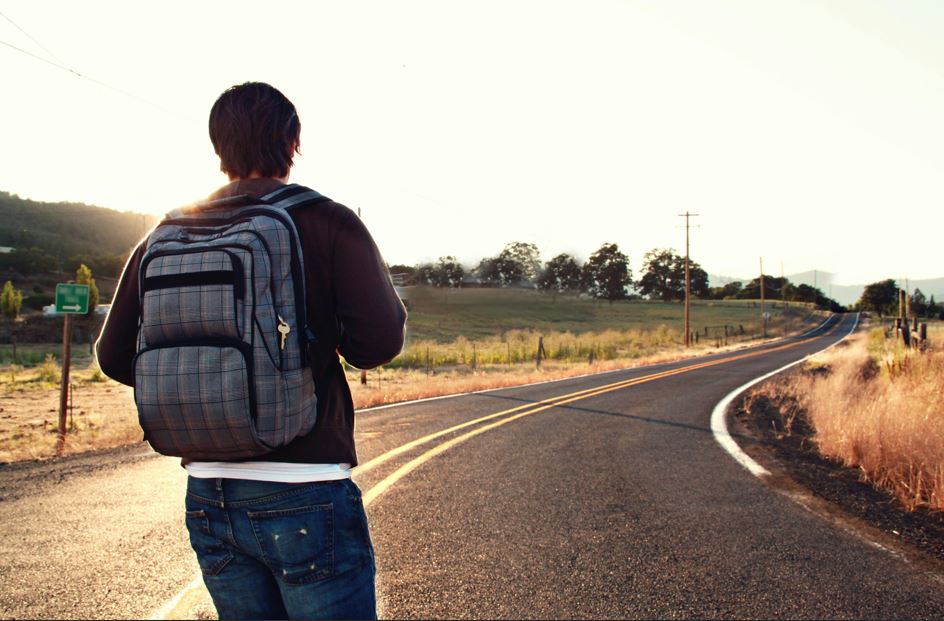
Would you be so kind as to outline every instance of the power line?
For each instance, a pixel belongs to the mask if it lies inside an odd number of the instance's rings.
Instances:
[[[0,43],[17,51],[58,68],[74,74],[81,78],[87,77],[66,66],[48,59],[9,43],[5,41],[0,40]]]
[[[180,116],[158,104],[116,87],[79,72],[66,65],[59,62],[55,62],[0,39],[1,44],[30,57],[72,74],[81,79],[87,80],[100,86],[153,107],[165,113],[175,117],[180,118]]]
[[[0,11],[0,15],[16,28],[40,48],[44,51],[51,57],[58,61],[59,59],[57,56],[36,39],[27,32],[15,22],[8,16],[1,12]]]

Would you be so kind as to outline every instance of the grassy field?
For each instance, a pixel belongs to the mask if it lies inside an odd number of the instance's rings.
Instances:
[[[452,291],[410,288],[407,343],[402,354],[388,365],[368,372],[366,385],[361,384],[361,372],[346,368],[357,409],[417,398],[507,386],[686,357],[725,347],[735,347],[759,340],[762,329],[758,302],[696,302],[692,310],[692,328],[700,335],[696,346],[689,350],[683,348],[682,305],[632,301],[611,304],[567,296],[554,297],[533,291],[474,289]],[[59,394],[58,390],[60,343],[19,345],[19,363],[14,365],[9,345],[0,346],[0,462],[53,456],[55,449]],[[72,400],[67,453],[137,441],[141,438],[131,390],[102,376],[84,344],[73,345]],[[769,336],[804,330],[823,321],[806,306],[780,307],[770,306]],[[543,337],[546,356],[539,368],[536,362],[538,340]]]
[[[798,408],[805,411],[815,432],[814,440],[823,455],[860,470],[865,478],[877,486],[892,491],[909,510],[922,505],[938,511],[944,510],[944,402],[944,324],[929,323],[929,347],[924,353],[903,347],[899,338],[887,338],[885,329],[873,325],[850,339],[847,345],[816,357],[809,364],[813,371],[779,382],[766,390],[788,404],[793,397]],[[793,412],[782,413],[786,420],[792,420]]]
[[[532,362],[536,359],[539,339],[543,337],[546,359],[573,363],[600,360],[636,359],[680,347],[684,344],[683,304],[639,301],[603,302],[571,296],[553,296],[534,291],[507,289],[478,289],[452,290],[414,288],[409,291],[410,313],[407,342],[403,353],[388,368],[440,368],[453,366],[510,365]],[[748,301],[696,301],[692,304],[691,327],[697,338],[696,347],[702,349],[759,339],[764,331],[759,302]],[[784,308],[780,302],[766,306],[769,313],[768,335],[780,336],[793,331],[815,319],[807,305]]]
[[[677,326],[680,333],[684,314],[683,304],[642,301],[621,301],[610,303],[569,295],[554,296],[533,290],[511,289],[460,289],[452,290],[417,287],[407,288],[410,307],[409,333],[415,339],[448,342],[461,336],[471,340],[497,335],[512,330],[532,330],[538,332],[570,332],[578,334],[593,331],[637,329],[650,329],[660,325]],[[692,330],[703,332],[705,327],[743,324],[747,332],[760,333],[760,301],[736,300],[712,301],[695,300],[692,304]],[[783,308],[781,302],[768,303],[768,310],[773,314],[772,321],[777,326]],[[792,308],[808,315],[809,305],[792,304]]]

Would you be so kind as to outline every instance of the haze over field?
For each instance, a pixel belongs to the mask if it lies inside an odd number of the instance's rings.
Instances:
[[[585,259],[604,242],[617,242],[638,275],[644,253],[655,247],[685,248],[679,212],[699,212],[692,238],[692,256],[711,274],[755,275],[762,255],[769,274],[830,271],[835,285],[862,284],[886,278],[939,278],[944,164],[944,5],[931,0],[759,3],[747,1],[689,2],[410,2],[286,3],[268,14],[252,3],[31,3],[23,0],[3,3],[0,20],[0,51],[7,96],[0,100],[0,189],[38,200],[77,201],[157,214],[205,195],[224,182],[206,135],[206,116],[217,94],[234,83],[259,79],[276,85],[300,107],[303,149],[292,178],[362,211],[389,263],[411,264],[450,254],[471,265],[513,241],[534,242],[546,259],[563,250]]]

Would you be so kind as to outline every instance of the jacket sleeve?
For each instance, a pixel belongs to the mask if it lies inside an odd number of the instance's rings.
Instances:
[[[339,351],[348,363],[360,369],[369,369],[388,362],[400,353],[404,342],[406,311],[392,284],[387,268],[373,239],[361,220],[350,211],[350,215],[340,228],[334,244],[333,265],[338,317],[340,325]]]
[[[143,248],[143,242],[133,252],[121,275],[112,301],[112,305],[106,318],[96,346],[96,351],[99,365],[103,373],[121,383],[131,386],[135,383],[132,364],[136,351],[136,342],[140,313],[138,285],[138,274]]]

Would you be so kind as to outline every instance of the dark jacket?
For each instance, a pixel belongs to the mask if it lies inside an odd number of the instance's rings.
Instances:
[[[308,322],[317,339],[311,351],[312,368],[318,402],[318,418],[312,432],[273,452],[256,458],[260,460],[299,463],[357,463],[354,441],[354,410],[350,390],[339,359],[339,353],[353,366],[366,370],[387,362],[399,353],[403,345],[406,312],[392,285],[387,268],[371,236],[358,216],[345,206],[329,200],[291,211],[300,237],[305,264]],[[100,367],[105,374],[124,384],[133,385],[134,377],[132,365],[140,313],[137,275],[144,246],[143,241],[131,255],[119,282],[112,305],[96,347]],[[262,196],[280,187],[281,183],[272,179],[237,180],[215,192],[210,199],[242,195]]]

